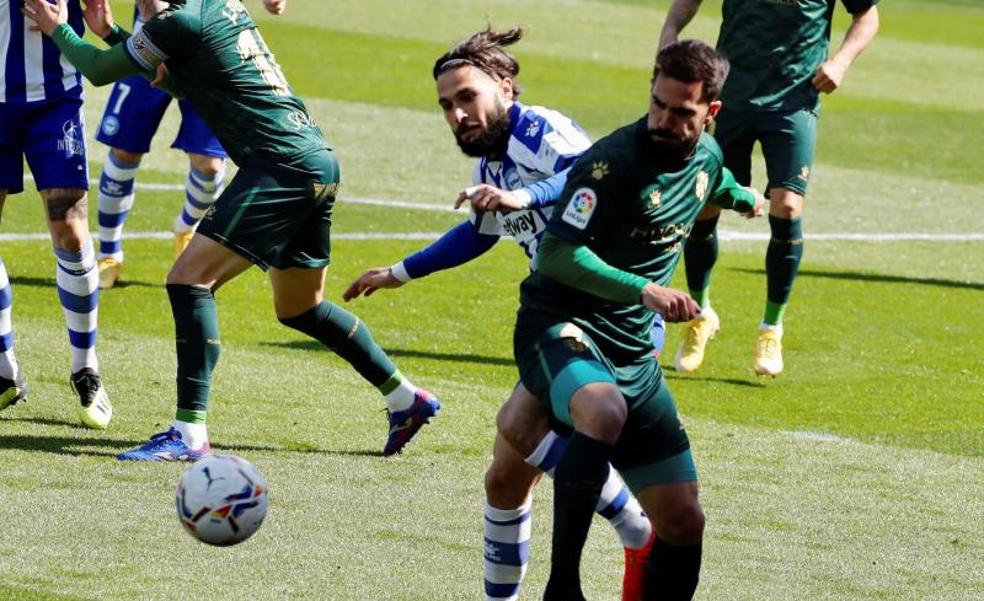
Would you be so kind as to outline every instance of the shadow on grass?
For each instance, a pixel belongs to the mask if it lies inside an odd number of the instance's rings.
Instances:
[[[411,357],[441,361],[462,362],[490,365],[509,366],[514,365],[514,359],[463,353],[443,353],[397,348],[384,348],[385,352],[392,357]],[[299,350],[320,351],[330,351],[327,347],[316,341],[309,340],[301,341],[275,342],[264,342],[263,345]]]
[[[56,287],[56,280],[52,277],[28,277],[18,276],[16,277],[11,277],[10,281],[13,286],[24,286],[42,288],[52,288]],[[140,287],[149,288],[164,288],[163,282],[159,283],[154,283],[136,280],[120,280],[114,286],[114,288]]]
[[[700,376],[678,374],[671,368],[664,367],[664,376],[667,380],[676,381],[688,381],[711,382],[726,384],[743,387],[758,388],[765,388],[768,384],[764,381],[748,380],[733,378],[704,377]]]
[[[216,452],[223,453],[231,452],[235,453],[242,452],[263,452],[297,454],[316,454],[330,456],[375,457],[383,457],[382,452],[373,450],[337,450],[317,448],[291,448],[260,445],[216,443],[213,448]]]
[[[59,436],[5,435],[0,434],[0,450],[15,450],[47,452],[60,455],[73,456],[85,455],[107,457],[114,457],[119,451],[136,447],[138,443],[133,441],[104,438],[79,438]],[[104,450],[108,448],[118,450]]]
[[[840,271],[835,272],[808,270],[801,270],[796,277],[816,278],[896,284],[913,284],[949,288],[957,288],[975,290],[984,290],[984,283],[976,282],[965,282],[935,278],[915,278],[902,276]],[[765,269],[760,269],[733,267],[731,271],[761,275],[765,275]]]

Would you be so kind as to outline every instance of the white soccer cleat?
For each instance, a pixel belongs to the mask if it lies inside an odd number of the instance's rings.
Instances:
[[[714,310],[709,307],[702,311],[700,316],[687,323],[683,342],[675,357],[674,362],[675,369],[680,372],[689,373],[698,369],[703,362],[707,343],[720,329],[720,321]]]
[[[781,342],[782,332],[776,328],[767,328],[760,330],[756,346],[756,355],[754,365],[754,370],[757,375],[775,378],[783,371],[782,346]]]

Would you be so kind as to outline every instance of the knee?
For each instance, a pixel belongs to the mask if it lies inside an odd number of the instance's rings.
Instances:
[[[497,462],[493,461],[485,474],[484,482],[486,497],[488,504],[499,509],[514,509],[523,505],[530,493],[533,483],[515,473]]]
[[[142,159],[144,153],[136,153],[116,148],[112,148],[111,152],[117,163],[132,165],[133,164],[138,164]]]
[[[669,511],[663,513],[655,522],[655,528],[661,540],[671,545],[693,545],[702,542],[706,519],[699,502],[695,501],[681,505]]]
[[[192,168],[200,173],[207,178],[214,179],[219,173],[223,171],[224,160],[220,158],[202,155],[189,154],[190,164]]]
[[[577,430],[594,438],[614,444],[621,434],[622,429],[627,419],[628,409],[624,399],[614,385],[600,384],[590,384],[583,387],[576,393],[571,401],[571,415]]]
[[[783,219],[791,220],[798,217],[802,214],[803,206],[803,196],[793,191],[781,188],[777,188],[770,191],[770,215]]]

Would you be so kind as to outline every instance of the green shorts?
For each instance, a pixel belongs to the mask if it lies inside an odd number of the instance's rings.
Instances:
[[[686,432],[679,418],[674,400],[664,383],[658,364],[652,356],[643,357],[629,365],[615,366],[604,355],[588,334],[572,323],[532,323],[527,314],[521,316],[514,335],[514,351],[522,383],[545,406],[562,431],[573,426],[569,408],[570,401],[576,391],[586,384],[602,382],[618,385],[630,411],[612,459],[612,465],[619,471],[634,494],[652,485],[697,480],[697,475]]]
[[[805,196],[814,161],[817,132],[818,109],[776,112],[728,110],[725,106],[716,118],[714,136],[723,150],[725,166],[732,172],[739,183],[747,186],[751,184],[751,156],[754,142],[759,141],[765,158],[768,180],[768,189],[785,188]]]
[[[339,165],[330,150],[322,150],[302,157],[288,164],[269,162],[244,162],[230,184],[202,219],[197,231],[233,250],[263,269],[297,267],[318,269],[330,264],[330,228],[334,202],[340,179]]]

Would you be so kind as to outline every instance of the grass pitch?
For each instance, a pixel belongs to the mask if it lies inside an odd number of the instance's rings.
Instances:
[[[751,376],[751,354],[764,296],[763,241],[725,241],[711,292],[724,326],[700,373],[666,375],[689,429],[700,469],[708,525],[700,599],[972,600],[981,597],[984,511],[984,269],[984,205],[978,141],[984,133],[984,11],[975,2],[882,2],[882,31],[837,93],[824,99],[818,160],[806,210],[806,234],[956,234],[960,241],[810,241],[786,322],[786,374],[771,382]],[[232,549],[208,549],[181,532],[171,498],[183,466],[120,464],[111,457],[168,425],[173,413],[173,333],[162,282],[171,258],[169,240],[127,240],[124,285],[101,296],[99,355],[117,417],[105,433],[80,429],[69,387],[66,333],[54,289],[54,265],[47,241],[0,239],[0,252],[13,280],[17,353],[31,384],[31,401],[0,414],[0,599],[69,600],[243,599],[422,600],[481,598],[481,483],[492,440],[495,411],[516,378],[509,340],[525,259],[508,240],[475,263],[353,304],[406,375],[437,393],[446,405],[441,415],[400,457],[380,458],[386,426],[377,394],[341,360],[276,323],[263,274],[253,271],[218,292],[225,349],[215,379],[209,426],[215,447],[253,460],[272,486],[269,520],[252,540]],[[666,3],[637,1],[487,0],[341,1],[291,0],[286,17],[273,20],[252,9],[286,73],[336,146],[343,165],[344,196],[448,205],[470,176],[470,163],[459,155],[436,108],[429,66],[448,44],[485,25],[528,24],[528,38],[518,46],[526,102],[562,109],[597,137],[644,112],[650,63]],[[464,217],[457,213],[342,203],[337,207],[336,233],[442,232]],[[398,240],[337,240],[327,289],[331,301],[365,267],[390,264],[424,243]],[[584,570],[589,599],[617,600],[622,550],[600,520],[589,537]],[[546,483],[535,497],[533,555],[523,598],[539,598],[548,571],[551,494]],[[140,190],[128,232],[165,231],[181,202],[181,192]],[[183,156],[166,148],[177,127],[170,116],[137,181],[180,185],[187,167]],[[30,193],[8,198],[1,235],[43,232],[40,202]],[[707,1],[688,34],[714,40],[719,6]],[[721,228],[744,235],[767,233],[767,223],[726,218]],[[91,90],[86,110],[90,130],[97,126],[107,91]],[[98,177],[105,148],[90,144],[93,177]],[[674,327],[667,346],[667,363],[680,340]],[[834,36],[838,42],[847,20],[839,18]]]

